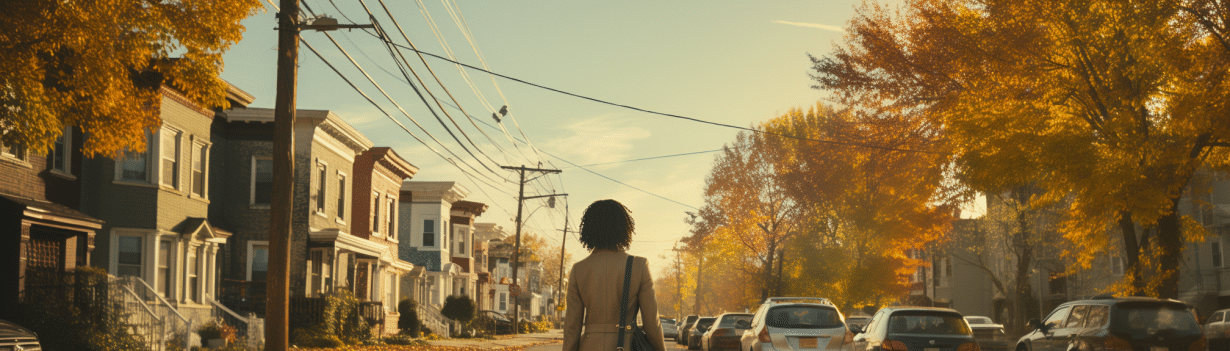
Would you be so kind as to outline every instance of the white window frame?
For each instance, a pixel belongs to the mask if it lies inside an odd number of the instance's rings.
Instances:
[[[337,207],[335,215],[335,221],[340,224],[346,224],[346,211],[349,207],[345,206],[348,202],[346,197],[351,192],[347,191],[348,185],[348,177],[347,173],[337,170],[336,175],[338,181],[339,189],[337,192]]]
[[[250,208],[258,208],[267,209],[271,207],[271,203],[256,203],[255,199],[256,195],[256,180],[257,174],[256,172],[258,160],[268,160],[272,163],[272,156],[252,156],[250,163],[250,176],[249,180],[250,190],[250,199],[249,204]]]
[[[51,173],[72,178],[72,152],[73,148],[72,139],[72,127],[65,127],[60,138],[57,141],[64,146],[59,150],[53,149],[51,153],[53,157],[50,167]]]
[[[141,239],[141,255],[140,272],[138,276],[145,281],[151,281],[150,276],[154,272],[151,272],[150,266],[152,262],[151,257],[155,257],[157,252],[155,243],[158,239],[157,230],[133,228],[112,228],[111,233],[109,254],[108,271],[112,274],[118,276],[119,260],[119,237],[136,237]]]
[[[370,217],[370,228],[372,236],[380,236],[380,217],[382,197],[380,193],[372,191],[372,195],[371,208],[369,209]]]
[[[160,237],[157,241],[157,246],[154,250],[153,262],[154,278],[151,282],[154,286],[156,292],[158,287],[165,287],[166,291],[162,292],[164,298],[173,300],[176,293],[176,262],[178,244],[176,239],[169,237]],[[163,267],[161,266],[163,259],[160,254],[163,245],[167,245],[166,274],[164,277],[161,271]]]
[[[327,210],[327,198],[328,163],[322,160],[317,159],[316,165],[311,176],[313,183],[311,196],[312,202],[315,206],[313,212],[322,217],[328,217]]]
[[[420,244],[424,247],[435,247],[439,245],[436,235],[436,231],[437,227],[436,222],[439,218],[423,218],[423,228],[421,235],[421,239]],[[426,244],[426,239],[430,233],[432,241],[430,246]],[[427,221],[432,221],[430,226],[427,225]]]
[[[202,261],[205,256],[204,245],[196,244],[198,245],[189,244],[187,249],[184,254],[185,258],[183,288],[184,293],[183,298],[184,301],[204,304],[204,295],[203,290],[205,283],[205,263]],[[190,284],[193,278],[197,279],[195,288]]]
[[[385,236],[389,240],[396,240],[396,230],[398,222],[397,209],[398,204],[396,198],[390,194],[386,194],[384,198],[387,207],[386,212],[387,219],[384,221],[387,225]]]
[[[190,175],[189,180],[189,192],[190,196],[202,199],[208,199],[209,187],[209,164],[212,145],[210,142],[201,140],[194,136],[192,145],[191,156],[192,163],[189,164]],[[201,168],[202,188],[199,194],[195,193],[196,189],[195,182],[197,179],[195,167],[198,160],[200,158]]]
[[[114,179],[113,183],[118,184],[137,185],[156,186],[156,178],[157,168],[153,164],[156,146],[153,142],[154,138],[154,134],[145,131],[146,145],[146,150],[143,152],[145,160],[145,179],[125,179],[123,174],[125,155],[129,151],[121,151],[114,160]]]
[[[254,249],[258,247],[263,246],[266,250],[268,256],[269,246],[269,242],[265,241],[249,240],[247,243],[246,258],[246,281],[252,281],[252,276],[253,270],[252,270],[254,254]]]
[[[178,190],[182,189],[183,178],[182,173],[183,166],[182,149],[182,144],[183,132],[174,128],[163,126],[159,131],[157,135],[158,144],[157,153],[157,163],[156,172],[158,180],[157,184],[164,188]],[[174,167],[171,171],[171,180],[163,179],[164,168],[164,161],[169,159],[174,162]],[[170,138],[173,143],[173,150],[165,150],[164,138]]]

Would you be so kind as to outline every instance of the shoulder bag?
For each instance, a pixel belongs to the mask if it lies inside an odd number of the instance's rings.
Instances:
[[[645,332],[640,328],[636,326],[628,325],[626,317],[628,305],[632,269],[634,257],[630,255],[626,261],[625,276],[621,303],[617,346],[616,351],[624,351],[625,330],[631,333],[630,348],[631,351],[650,351],[654,350]]]

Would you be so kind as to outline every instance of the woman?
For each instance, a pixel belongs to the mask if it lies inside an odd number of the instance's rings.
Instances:
[[[616,350],[620,308],[623,290],[626,261],[629,256],[625,251],[629,247],[634,229],[634,222],[625,206],[614,200],[601,200],[593,203],[586,210],[581,220],[580,231],[580,241],[592,254],[572,266],[568,281],[563,351],[601,351]],[[626,325],[635,325],[635,318],[639,310],[642,327],[656,351],[666,351],[659,319],[653,283],[646,258],[635,257],[631,273],[631,283],[628,293]],[[624,350],[629,350],[631,332],[625,332]]]

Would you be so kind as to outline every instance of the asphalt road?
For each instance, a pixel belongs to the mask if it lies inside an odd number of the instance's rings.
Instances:
[[[526,349],[525,351],[562,351],[562,346],[558,344],[553,345],[549,345],[533,346]],[[687,348],[674,342],[673,340],[666,340],[666,346],[668,351],[686,351]]]

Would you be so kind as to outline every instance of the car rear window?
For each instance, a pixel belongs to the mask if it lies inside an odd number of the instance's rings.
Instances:
[[[729,315],[723,316],[721,320],[718,324],[718,328],[734,328],[736,323],[741,320],[750,322],[753,316],[749,314],[747,315]]]
[[[675,319],[661,318],[660,321],[661,324],[670,324],[672,325],[676,323]]]
[[[1135,335],[1153,335],[1163,331],[1181,334],[1199,334],[1201,330],[1192,312],[1188,310],[1186,305],[1180,303],[1147,301],[1149,302],[1130,302],[1117,304],[1115,310],[1111,316],[1111,329],[1118,333],[1125,333]]]
[[[782,306],[776,307],[768,311],[766,322],[767,326],[778,328],[798,328],[821,329],[834,328],[843,326],[839,315],[836,310],[830,307],[818,306],[799,305],[797,306]]]
[[[994,324],[990,318],[984,317],[965,317],[969,324]]]
[[[919,311],[904,311],[895,313],[888,319],[889,332],[893,334],[915,334],[938,335],[971,335],[972,333],[965,321],[959,314],[943,312]]]
[[[696,328],[701,329],[707,328],[711,326],[716,318],[701,318],[700,320],[696,322]]]

